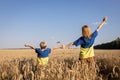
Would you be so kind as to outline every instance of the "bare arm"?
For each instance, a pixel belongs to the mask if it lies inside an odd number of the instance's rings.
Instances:
[[[25,47],[28,47],[32,49],[35,49],[35,47],[28,44],[24,44]]]
[[[51,50],[62,49],[63,49],[64,45],[62,45],[57,47],[51,48]]]
[[[73,42],[70,43],[66,45],[62,45],[61,48],[63,49],[68,48],[72,46],[73,46]]]
[[[68,44],[64,47],[68,48],[72,46],[73,46],[73,42],[72,42]]]
[[[104,17],[106,18],[103,18],[103,20],[97,28],[97,32],[98,31],[101,29],[108,19],[108,17]]]

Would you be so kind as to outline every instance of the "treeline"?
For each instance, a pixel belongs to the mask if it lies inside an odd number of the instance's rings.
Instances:
[[[110,42],[105,43],[98,45],[97,45],[93,48],[98,49],[120,49],[120,38],[118,37],[117,39]]]

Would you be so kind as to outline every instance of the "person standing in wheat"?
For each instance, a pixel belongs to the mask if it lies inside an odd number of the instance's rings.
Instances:
[[[81,65],[78,66],[82,69],[83,67],[85,71],[84,72],[88,72],[89,73],[85,73],[86,75],[90,75],[85,77],[87,77],[91,77],[92,79],[93,80],[97,80],[95,78],[97,77],[92,75],[96,75],[96,71],[94,59],[94,49],[93,45],[95,41],[96,36],[97,38],[98,33],[102,27],[106,22],[108,19],[108,17],[104,17],[106,18],[103,18],[102,22],[100,24],[94,32],[92,34],[90,27],[88,25],[84,25],[82,28],[82,36],[78,38],[78,39],[73,42],[69,43],[68,45],[64,45],[63,49],[64,48],[68,48],[74,45],[76,46],[80,46],[78,45],[82,46],[80,48],[79,61],[77,62]],[[84,74],[84,73],[83,74],[84,77],[85,75]]]
[[[40,42],[39,46],[40,44],[40,48],[36,48],[33,46],[27,43],[24,44],[25,47],[28,47],[34,50],[35,50],[35,51],[37,54],[38,60],[37,58],[39,65],[44,65],[48,64],[48,60],[49,58],[48,59],[50,52],[51,54],[52,50],[58,49],[63,47],[61,46],[53,48],[47,48],[47,43],[43,41],[41,42]]]
[[[93,59],[94,55],[94,50],[93,45],[95,41],[96,36],[97,38],[98,33],[102,27],[106,22],[108,19],[108,17],[104,17],[106,18],[103,18],[102,22],[100,24],[94,32],[92,34],[90,27],[88,25],[84,25],[82,28],[82,36],[73,42],[72,42],[67,45],[63,47],[66,48],[67,48],[74,45],[77,46],[81,45],[79,57],[79,59],[81,62],[86,61],[90,63],[94,61],[94,57]]]

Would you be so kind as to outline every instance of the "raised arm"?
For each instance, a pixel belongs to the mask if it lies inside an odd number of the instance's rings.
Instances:
[[[97,31],[99,31],[106,22],[108,19],[108,17],[104,17],[106,18],[103,18],[103,20],[97,28]]]
[[[26,47],[28,47],[32,49],[35,49],[35,47],[30,45],[26,43],[26,44],[23,45]]]

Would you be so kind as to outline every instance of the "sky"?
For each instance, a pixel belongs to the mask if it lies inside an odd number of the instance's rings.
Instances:
[[[89,25],[91,28],[92,32],[94,32],[102,20],[105,16],[108,16],[108,20],[107,22],[100,31],[95,41],[95,45],[100,44],[107,42],[109,42],[115,39],[120,36],[120,0],[0,0],[0,48],[24,48],[24,43],[28,43],[36,47],[39,47],[39,42],[44,41],[48,43],[48,47],[54,47],[63,44],[67,44],[74,41],[80,37],[81,37],[81,27],[84,25]],[[62,42],[59,44],[55,43],[58,41]]]

